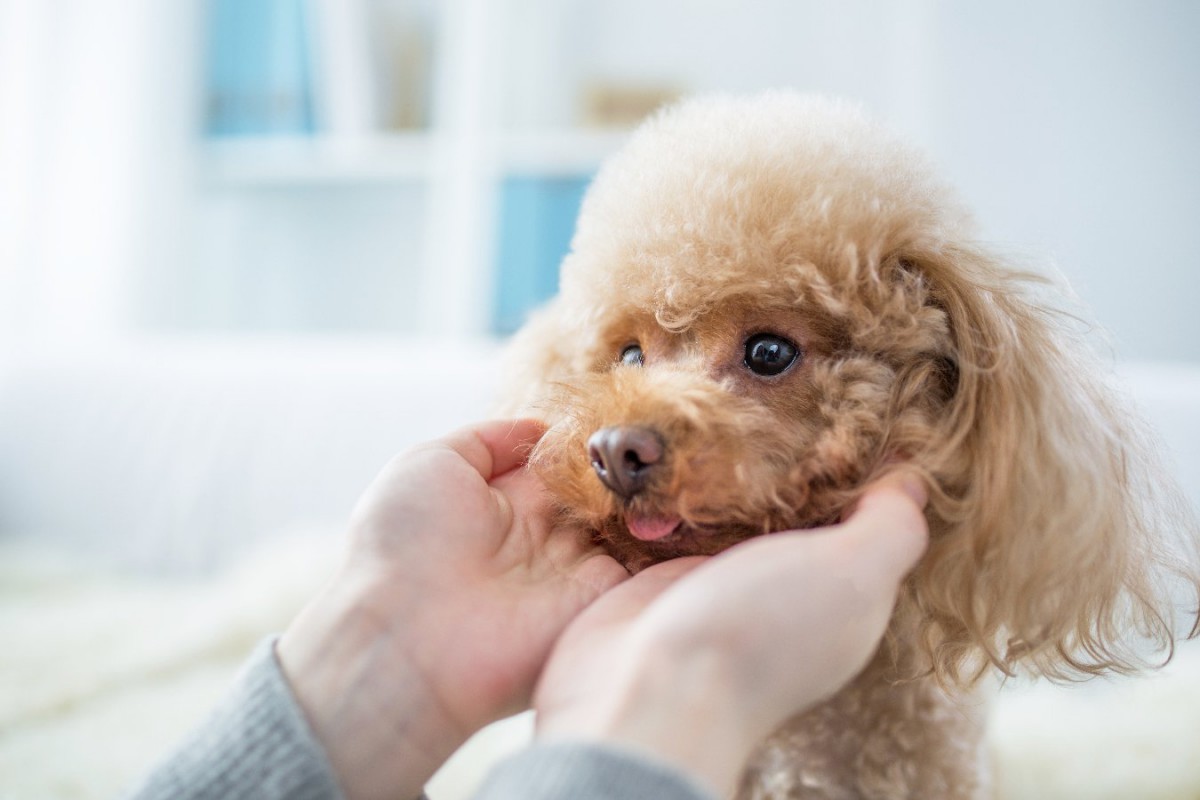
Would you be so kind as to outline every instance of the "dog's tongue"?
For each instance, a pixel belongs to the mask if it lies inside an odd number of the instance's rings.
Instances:
[[[675,517],[643,517],[629,516],[626,521],[628,527],[631,534],[638,539],[646,541],[652,541],[664,538],[674,532],[680,523],[680,519]]]

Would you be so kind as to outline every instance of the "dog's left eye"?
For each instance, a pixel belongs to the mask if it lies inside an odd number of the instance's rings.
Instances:
[[[620,360],[622,364],[633,366],[641,366],[644,362],[644,355],[641,347],[636,344],[631,344],[623,349],[620,355]]]
[[[795,345],[786,339],[771,334],[761,333],[750,337],[746,342],[744,363],[754,373],[764,376],[773,376],[781,374],[796,361],[799,351]]]

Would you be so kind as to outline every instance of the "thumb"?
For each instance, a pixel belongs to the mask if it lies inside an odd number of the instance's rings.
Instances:
[[[861,540],[863,566],[874,570],[881,579],[886,577],[898,582],[917,562],[927,547],[929,534],[927,522],[923,513],[928,495],[924,482],[912,472],[901,469],[892,472],[868,486],[838,534],[841,538]]]
[[[497,419],[462,428],[436,442],[455,452],[468,463],[487,481],[512,470],[524,463],[530,451],[545,432],[545,424],[535,419]]]

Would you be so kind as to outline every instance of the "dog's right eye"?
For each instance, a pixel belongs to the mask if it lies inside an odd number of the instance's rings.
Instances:
[[[620,360],[622,364],[633,366],[641,366],[644,362],[644,357],[642,349],[638,344],[631,344],[624,348],[620,355]]]
[[[744,364],[753,372],[762,376],[769,377],[781,374],[794,363],[799,355],[799,350],[793,343],[784,338],[767,333],[761,333],[748,338],[745,347]]]

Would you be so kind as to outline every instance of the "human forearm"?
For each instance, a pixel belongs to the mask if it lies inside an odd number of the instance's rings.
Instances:
[[[294,621],[277,645],[282,668],[309,722],[324,747],[348,800],[418,797],[428,778],[471,733],[448,719],[408,651],[408,643],[398,638],[391,621],[374,615],[362,589],[344,582],[333,584]]]

